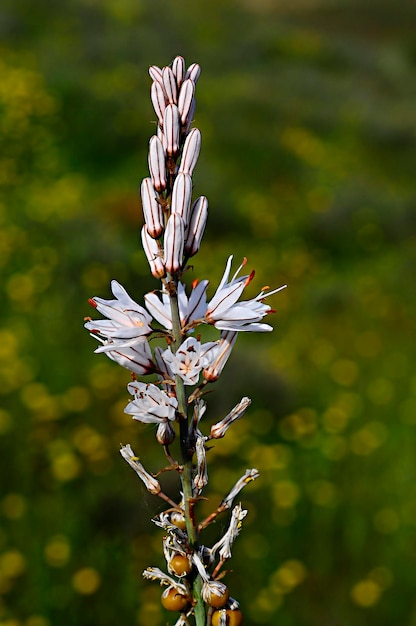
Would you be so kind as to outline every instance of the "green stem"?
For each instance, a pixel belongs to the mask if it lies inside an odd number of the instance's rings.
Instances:
[[[194,508],[192,482],[193,478],[192,471],[192,459],[194,451],[194,442],[189,441],[189,429],[188,406],[185,386],[181,377],[175,375],[176,389],[176,394],[178,402],[178,410],[181,416],[179,425],[180,429],[180,440],[183,472],[181,474],[181,481],[183,494],[185,518],[189,544],[190,549],[194,552],[198,549],[198,527],[195,520],[193,509]],[[177,294],[177,281],[170,280],[171,287],[169,290],[174,342],[173,348],[176,353],[183,340],[181,328],[178,299]],[[194,599],[196,603],[194,607],[196,626],[205,626],[206,622],[205,609],[205,605],[201,595],[202,581],[198,573],[193,584],[193,591]]]

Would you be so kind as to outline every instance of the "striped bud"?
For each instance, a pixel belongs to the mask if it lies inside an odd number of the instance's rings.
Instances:
[[[163,88],[159,82],[153,81],[151,88],[151,100],[156,114],[158,118],[159,124],[161,127],[163,124],[163,117],[164,111],[166,107],[166,101],[165,94]]]
[[[165,232],[164,243],[164,264],[168,273],[174,274],[180,271],[182,267],[182,263],[184,243],[184,223],[182,218],[179,214],[172,213],[168,220]]]
[[[200,153],[201,145],[201,134],[198,128],[193,128],[186,138],[183,149],[180,163],[179,172],[188,174],[192,175],[194,169],[198,159]]]
[[[148,234],[153,238],[159,238],[163,232],[164,225],[163,222],[163,212],[160,204],[157,200],[156,195],[151,178],[146,178],[142,181],[141,188],[141,196],[143,212]]]
[[[176,156],[179,151],[180,129],[180,117],[178,107],[174,104],[169,104],[166,108],[164,112],[163,128],[166,139],[166,150],[168,155],[172,157]]]
[[[165,275],[165,271],[164,264],[162,257],[162,253],[158,245],[157,241],[148,234],[146,226],[144,225],[141,231],[142,246],[147,257],[152,275],[157,278],[161,278]]]
[[[179,94],[178,103],[178,107],[181,118],[182,125],[185,125],[188,120],[188,116],[191,109],[195,91],[195,83],[191,80],[187,78],[182,85]]]
[[[184,129],[185,135],[187,135],[193,122],[196,108],[196,103],[195,96],[192,101],[191,107],[190,111],[188,115],[187,123]]]
[[[187,174],[179,173],[176,178],[172,191],[171,212],[180,215],[184,222],[185,228],[188,223],[190,215],[189,216],[190,211],[192,194],[192,178]]]
[[[208,202],[206,196],[199,196],[192,205],[190,212],[189,224],[186,230],[185,239],[185,253],[187,257],[192,257],[198,252],[204,232],[207,220],[208,212]]]
[[[170,67],[164,67],[162,71],[162,75],[163,85],[167,98],[168,102],[171,104],[177,104],[177,86],[175,77]]]
[[[163,83],[162,76],[162,69],[157,66],[154,65],[149,67],[149,74],[153,81],[159,82],[161,84]]]
[[[197,63],[192,63],[189,67],[186,72],[185,77],[185,81],[186,79],[190,79],[195,83],[196,83],[199,77],[201,72],[201,68],[200,67]]]
[[[172,71],[175,77],[178,88],[180,88],[181,85],[183,81],[185,73],[185,61],[183,57],[181,56],[176,56],[172,63]]]
[[[149,153],[148,158],[149,170],[153,183],[154,188],[159,192],[165,190],[167,185],[165,162],[165,151],[161,139],[155,135],[151,137],[149,144]]]

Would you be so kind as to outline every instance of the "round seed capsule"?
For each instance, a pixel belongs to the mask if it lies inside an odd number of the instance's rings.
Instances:
[[[234,610],[228,609],[220,609],[222,610],[217,610],[213,612],[212,617],[212,626],[219,626],[220,622],[220,617],[225,614],[227,626],[239,626],[243,623],[243,619],[242,612],[238,609]]]
[[[184,555],[176,554],[171,560],[169,564],[170,570],[177,576],[184,576],[189,574],[192,570],[192,566],[188,558]]]
[[[181,594],[173,587],[169,585],[163,592],[161,598],[161,602],[165,609],[169,611],[182,612],[188,605],[188,600],[185,596]]]

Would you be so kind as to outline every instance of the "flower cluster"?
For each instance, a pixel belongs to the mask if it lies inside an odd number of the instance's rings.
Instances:
[[[262,320],[273,311],[265,300],[285,287],[272,290],[264,287],[255,298],[242,300],[244,290],[254,278],[254,272],[240,275],[247,259],[232,273],[232,255],[228,258],[222,278],[209,298],[209,280],[194,280],[189,289],[182,280],[189,261],[199,251],[208,216],[208,202],[205,196],[193,197],[192,175],[197,163],[201,146],[201,132],[191,127],[195,110],[195,87],[201,71],[196,63],[186,68],[183,57],[177,56],[169,67],[150,67],[151,99],[157,119],[156,133],[150,138],[148,158],[149,176],[142,181],[140,190],[144,221],[141,233],[143,248],[153,276],[161,281],[159,289],[144,295],[144,306],[137,304],[116,280],[111,283],[112,299],[93,298],[89,301],[103,319],[86,319],[85,326],[99,343],[96,353],[103,353],[133,374],[127,389],[132,398],[124,410],[138,422],[156,424],[156,438],[162,446],[172,468],[179,472],[182,483],[182,496],[178,504],[165,495],[158,480],[144,469],[129,445],[121,447],[121,454],[136,472],[150,493],[164,498],[171,508],[153,521],[166,532],[164,548],[169,575],[155,568],[146,568],[145,577],[158,580],[167,587],[162,596],[162,603],[167,609],[180,611],[177,624],[187,624],[192,614],[198,626],[205,624],[205,610],[208,605],[212,624],[240,623],[238,603],[230,598],[227,586],[218,580],[223,563],[231,557],[231,547],[247,512],[238,504],[233,508],[229,528],[221,539],[210,549],[200,543],[199,534],[218,514],[232,507],[233,500],[243,487],[258,476],[257,469],[248,470],[210,516],[197,525],[193,507],[208,482],[206,444],[209,440],[222,438],[230,426],[245,413],[251,401],[246,397],[224,418],[210,428],[206,436],[199,430],[206,407],[202,397],[204,386],[219,378],[240,332],[269,332],[273,328]],[[219,330],[218,340],[202,342],[203,325],[210,325]],[[175,460],[169,448],[179,434],[179,460]],[[234,621],[228,621],[230,611]]]

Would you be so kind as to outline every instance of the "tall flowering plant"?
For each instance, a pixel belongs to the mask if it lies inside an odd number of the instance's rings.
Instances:
[[[132,373],[132,381],[126,386],[131,397],[124,411],[138,422],[156,424],[156,438],[163,451],[170,469],[178,473],[181,481],[181,492],[175,501],[163,492],[158,476],[147,472],[129,444],[121,447],[121,454],[143,482],[150,493],[164,500],[167,508],[152,521],[164,530],[163,547],[167,572],[155,567],[148,567],[143,574],[145,578],[159,581],[165,588],[160,599],[164,607],[179,614],[175,626],[194,623],[198,626],[234,626],[243,623],[238,601],[231,597],[224,576],[223,566],[231,557],[231,550],[247,512],[235,499],[244,487],[259,476],[257,469],[247,469],[214,511],[205,519],[197,520],[196,506],[208,483],[207,443],[224,436],[231,425],[243,416],[251,402],[246,396],[222,419],[207,429],[203,427],[206,407],[204,396],[206,386],[218,380],[240,332],[269,332],[273,328],[262,320],[273,311],[265,300],[285,287],[269,291],[265,287],[255,298],[241,300],[245,287],[253,280],[254,272],[241,276],[245,258],[236,271],[232,270],[233,256],[228,257],[223,275],[216,290],[209,296],[209,280],[194,280],[189,287],[183,282],[189,261],[199,250],[208,215],[208,202],[205,196],[193,197],[192,175],[200,153],[201,132],[192,126],[195,109],[195,89],[201,68],[195,63],[186,69],[184,59],[178,55],[169,67],[150,67],[151,99],[157,118],[157,131],[150,139],[148,156],[149,176],[141,182],[141,200],[144,218],[141,239],[152,275],[162,283],[158,288],[144,296],[144,306],[137,304],[117,281],[110,283],[114,299],[91,298],[90,302],[103,319],[86,319],[85,326],[99,343],[96,353],[102,353]],[[229,512],[230,517],[227,530],[211,548],[203,544],[203,531],[219,514]],[[214,326],[219,332],[218,340],[203,342],[197,330],[205,325]],[[180,442],[173,453],[171,447],[176,438]]]

